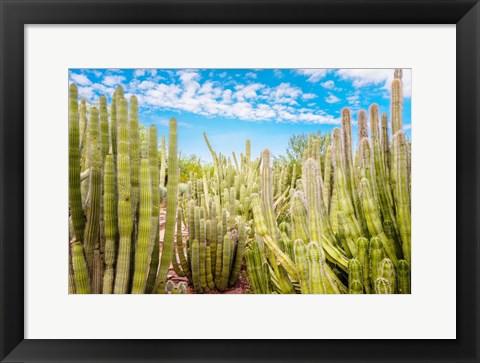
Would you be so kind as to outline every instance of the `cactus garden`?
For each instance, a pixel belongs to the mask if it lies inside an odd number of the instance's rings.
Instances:
[[[75,73],[70,77],[68,108],[69,182],[68,290],[70,294],[410,294],[412,259],[411,223],[411,155],[410,124],[405,124],[404,115],[409,109],[405,104],[405,74],[401,69],[390,69],[381,82],[368,82],[357,74],[333,70],[296,72],[305,77],[307,86],[330,74],[338,75],[337,84],[352,74],[355,92],[346,96],[341,109],[307,111],[299,105],[325,96],[325,108],[342,103],[342,88],[325,78],[317,83],[319,92],[298,94],[300,88],[284,82],[275,88],[263,88],[253,81],[246,86],[235,86],[237,101],[213,104],[206,95],[215,93],[215,86],[237,81],[221,77],[199,84],[192,72],[178,71],[184,90],[151,71],[152,79],[135,78],[127,85],[124,77],[108,73],[101,88],[86,77],[91,73]],[[230,119],[269,125],[262,145],[255,145],[255,133],[233,132],[221,139],[208,123],[207,111],[214,109],[223,116],[216,129],[227,128]],[[269,140],[268,133],[275,134],[277,125],[289,125],[289,141],[282,145]],[[255,107],[246,115],[237,112],[239,105],[247,105],[254,97],[271,103]],[[189,128],[178,109],[180,105],[196,117],[195,129]],[[187,157],[182,148],[186,145],[206,151],[205,157]],[[155,122],[157,109],[169,117]],[[186,103],[185,96],[196,93],[195,103]],[[229,150],[229,143],[243,145],[241,150]],[[135,70],[134,74],[145,77],[149,70]],[[249,69],[246,78],[256,79],[256,73]],[[214,97],[230,97],[227,89]],[[301,121],[308,125],[308,133],[301,128]],[[195,142],[189,141],[196,129]]]

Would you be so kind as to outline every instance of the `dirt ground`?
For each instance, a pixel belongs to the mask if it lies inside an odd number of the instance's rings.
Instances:
[[[248,288],[248,284],[244,276],[243,272],[246,268],[245,263],[242,266],[241,272],[237,281],[234,286],[227,288],[224,292],[220,292],[216,290],[208,294],[245,294]],[[195,294],[193,286],[189,283],[187,278],[178,276],[175,272],[172,265],[170,267],[168,275],[167,280],[172,280],[176,284],[182,281],[187,282],[187,294]],[[161,207],[159,220],[160,226],[160,241],[163,241],[165,231],[166,217],[166,209],[163,207]],[[183,240],[185,244],[188,237],[188,231],[186,227],[182,226]]]

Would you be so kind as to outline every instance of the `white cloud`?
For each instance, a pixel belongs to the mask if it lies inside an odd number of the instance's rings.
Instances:
[[[104,85],[111,86],[117,86],[121,84],[125,79],[125,77],[124,76],[114,75],[108,75],[106,76],[105,76],[102,82]]]
[[[309,100],[317,97],[317,95],[312,93],[304,93],[306,94],[302,94],[302,99],[305,100]]]
[[[84,98],[89,101],[92,101],[96,96],[93,87],[85,86],[87,87],[78,87],[78,93],[80,98]]]
[[[145,69],[136,69],[134,72],[134,77],[141,77],[145,75]]]
[[[160,118],[162,119],[154,120],[154,121],[156,124],[167,127],[170,125],[170,120],[165,118]],[[189,123],[183,122],[177,120],[177,126],[180,127],[189,128],[193,127],[193,125]]]
[[[368,85],[383,85],[382,89],[390,90],[390,85],[394,78],[394,69],[340,69],[335,73],[342,79],[352,81],[352,85],[356,88],[364,87]],[[403,69],[403,77],[402,79],[403,83],[404,97],[411,98],[411,69]]]
[[[83,74],[71,73],[70,75],[70,79],[75,83],[78,85],[83,86],[89,85],[92,83],[88,78],[88,77]]]
[[[246,72],[246,77],[249,78],[255,79],[257,78],[257,74],[253,72],[248,72],[247,74]]]
[[[299,69],[296,71],[300,74],[308,77],[306,81],[314,83],[324,78],[328,72],[328,69]]]
[[[277,69],[276,68],[273,72],[275,77],[281,79],[279,78],[283,78],[284,76],[284,75],[281,70]]]
[[[340,101],[340,99],[331,93],[329,93],[329,95],[326,99],[325,97],[325,102],[329,103],[330,104],[336,103]]]
[[[143,90],[153,88],[155,85],[155,83],[147,80],[140,82],[137,86],[138,89]]]
[[[335,88],[335,84],[333,80],[330,80],[326,81],[322,83],[321,82],[321,86],[327,89],[333,89]]]
[[[157,110],[176,112],[184,111],[208,117],[216,117],[235,118],[243,120],[256,122],[260,121],[320,124],[324,123],[337,124],[338,120],[318,109],[316,104],[312,103],[310,108],[299,107],[299,102],[314,99],[317,95],[310,93],[304,93],[301,88],[285,82],[273,87],[260,83],[241,83],[241,81],[215,81],[210,79],[202,80],[202,74],[196,70],[180,70],[171,73],[169,81],[160,81],[161,76],[157,76],[139,79],[134,77],[124,86],[127,99],[134,93],[142,105],[145,115],[154,115]],[[98,94],[112,95],[116,86],[125,81],[125,77],[118,74],[106,74],[101,83],[93,83],[81,89],[81,95],[91,101],[98,100]],[[160,125],[168,121],[156,120],[151,117],[150,121]],[[149,70],[145,70],[145,75],[149,75]]]

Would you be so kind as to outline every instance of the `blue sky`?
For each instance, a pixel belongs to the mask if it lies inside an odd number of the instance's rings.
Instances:
[[[137,95],[139,102],[139,121],[146,126],[156,125],[160,134],[168,135],[168,120],[172,117],[177,118],[179,130],[179,149],[186,154],[195,154],[205,161],[211,161],[211,156],[203,139],[203,131],[207,133],[213,148],[226,155],[243,152],[246,138],[251,140],[253,155],[258,155],[262,149],[268,148],[276,155],[284,153],[291,134],[319,131],[328,132],[340,125],[340,113],[343,107],[349,107],[352,112],[354,141],[356,141],[356,117],[360,109],[367,109],[373,103],[379,104],[380,112],[386,112],[390,117],[390,84],[393,78],[394,69],[69,69],[69,82],[77,83],[80,97],[86,98],[87,102],[96,105],[101,94],[107,95],[109,103],[116,86],[123,85],[127,99],[132,95]],[[403,69],[404,101],[403,121],[407,137],[411,138],[411,70]]]

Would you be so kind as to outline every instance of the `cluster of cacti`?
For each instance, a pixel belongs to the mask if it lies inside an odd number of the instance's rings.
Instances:
[[[166,284],[166,290],[168,294],[186,294],[187,288],[187,286],[185,282],[180,282],[176,285],[170,280],[168,280]]]
[[[172,118],[169,126],[168,153],[165,136],[161,136],[160,149],[155,125],[142,134],[138,116],[138,101],[133,95],[127,104],[122,87],[118,87],[112,97],[109,112],[106,96],[99,97],[99,108],[87,109],[85,100],[78,101],[77,88],[73,83],[70,87],[69,112],[69,200],[70,214],[69,293],[167,293],[171,294],[221,292],[238,285],[239,275],[249,284],[248,291],[257,294],[383,294],[410,294],[411,240],[411,166],[410,145],[403,131],[402,120],[403,97],[401,71],[396,70],[391,92],[391,127],[385,113],[380,116],[378,105],[372,105],[368,111],[360,110],[356,121],[357,137],[354,145],[350,109],[342,109],[341,126],[328,135],[310,135],[301,162],[272,163],[272,154],[265,149],[258,158],[252,160],[250,140],[246,141],[246,153],[229,157],[216,152],[204,133],[204,140],[212,156],[213,168],[200,166],[201,174],[191,173],[188,183],[180,184],[176,120]],[[176,285],[167,277],[171,267],[177,276],[187,278],[190,288],[184,281]],[[160,229],[161,215],[166,208],[165,231]]]
[[[164,293],[168,270],[170,266],[174,247],[178,182],[178,162],[176,120],[172,118],[170,122],[167,195],[165,195],[165,172],[166,168],[165,139],[162,138],[161,165],[158,159],[157,129],[152,125],[148,131],[148,140],[141,141],[138,116],[138,103],[136,97],[132,96],[128,105],[122,88],[118,86],[112,97],[109,116],[106,96],[100,96],[98,109],[94,106],[87,113],[85,100],[78,101],[78,92],[75,84],[71,84],[69,92],[69,165],[70,247],[69,261],[70,281],[69,293],[123,294],[128,293]],[[160,250],[159,231],[159,204],[162,196],[167,198],[167,224],[164,241]],[[176,290],[186,291],[183,285]]]
[[[200,178],[195,175],[191,175],[182,203],[183,207],[178,210],[176,256],[173,261],[174,268],[178,275],[187,276],[197,293],[209,292],[214,290],[225,291],[229,286],[233,286],[239,277],[248,233],[249,233],[252,216],[251,207],[251,194],[257,189],[258,169],[259,161],[250,162],[250,144],[247,140],[246,154],[241,156],[240,166],[234,153],[233,162],[222,155],[215,152],[209,142],[206,135],[203,136],[212,154],[214,165],[213,175],[206,173]],[[188,228],[188,238],[183,242],[181,228],[183,222]]]
[[[265,150],[262,154],[260,193],[252,195],[255,230],[258,238],[249,243],[246,259],[250,282],[255,293],[410,293],[411,236],[410,227],[410,146],[402,130],[402,89],[401,72],[396,71],[392,87],[391,109],[393,139],[389,141],[387,114],[382,114],[380,126],[378,105],[370,106],[368,122],[366,112],[360,111],[357,118],[358,136],[358,145],[354,153],[352,142],[352,123],[349,109],[342,110],[342,127],[334,129],[322,153],[320,149],[320,140],[310,137],[298,178],[294,169],[292,179],[288,181],[286,165],[280,170],[272,170],[269,151]],[[279,204],[283,208],[288,205],[288,211],[278,210]],[[274,184],[272,174],[276,175]]]

